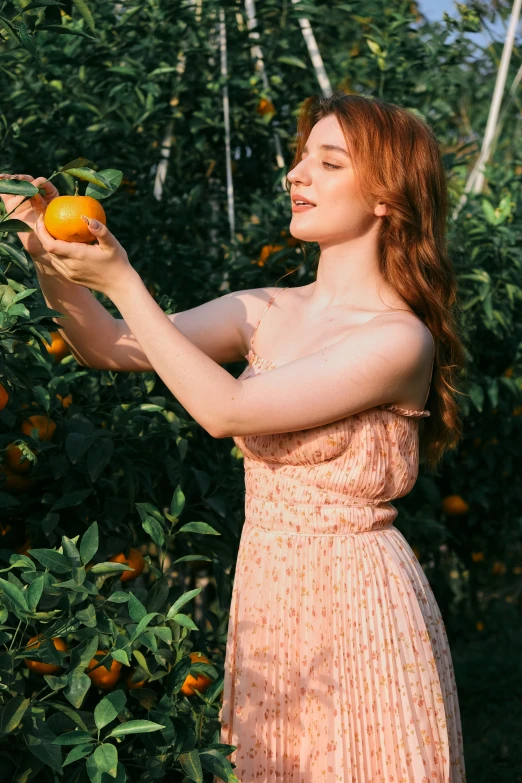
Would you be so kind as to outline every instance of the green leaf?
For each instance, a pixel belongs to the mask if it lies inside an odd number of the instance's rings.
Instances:
[[[82,705],[84,699],[91,685],[91,679],[82,671],[77,669],[69,673],[68,676],[69,685],[64,691],[65,698],[75,707],[79,709]]]
[[[61,25],[43,24],[38,26],[38,32],[41,30],[51,31],[55,33],[73,35],[83,37],[89,40],[97,41],[98,39],[82,31]]]
[[[99,187],[94,183],[89,183],[86,188],[85,195],[101,200],[111,195],[115,192],[120,185],[123,177],[123,172],[115,169],[104,169],[97,173],[102,176],[103,176],[104,180],[110,184],[112,190],[108,191]]]
[[[186,524],[177,531],[180,532],[191,532],[203,534],[217,535],[221,535],[221,534],[205,522],[201,521],[195,521]]]
[[[28,613],[29,608],[24,594],[17,586],[6,580],[0,577],[0,588],[6,597],[20,610]]]
[[[53,550],[47,549],[35,549],[31,548],[31,556],[33,557],[45,567],[55,573],[66,573],[72,571],[72,566],[67,557]]]
[[[124,564],[106,561],[101,563],[95,564],[92,568],[90,572],[96,574],[113,574],[120,573],[124,571],[133,571],[134,569]]]
[[[87,529],[83,535],[80,544],[80,556],[84,565],[86,565],[91,561],[98,550],[99,543],[98,528],[98,522],[93,522]]]
[[[133,593],[129,593],[128,596],[129,600],[129,604],[128,609],[131,619],[138,623],[141,620],[147,615],[147,611],[144,605],[135,597]]]
[[[93,16],[85,0],[72,0],[74,5],[77,9],[91,31],[95,34],[96,32],[95,24]]]
[[[160,614],[156,612],[152,612],[144,616],[139,622],[131,637],[131,641],[133,641],[138,638],[138,637],[148,625],[154,617]]]
[[[106,600],[117,603],[121,603],[128,602],[130,597],[131,593],[126,592],[117,590],[112,593],[108,596]]]
[[[15,264],[18,267],[28,275],[32,270],[32,260],[28,253],[23,249],[6,242],[0,242],[0,257],[3,256],[8,255]],[[2,182],[6,182],[3,179]]]
[[[1,714],[0,721],[0,730],[2,734],[7,734],[15,730],[19,725],[24,715],[30,704],[30,699],[26,699],[23,694],[18,694],[7,703]]]
[[[96,482],[99,478],[105,468],[110,462],[114,452],[114,441],[110,438],[98,438],[94,444],[89,448],[87,456],[87,472],[92,482]]]
[[[187,562],[203,560],[204,561],[212,562],[212,558],[202,555],[195,554],[193,555],[187,555],[172,561],[173,564],[181,562]]]
[[[94,718],[96,726],[100,730],[114,720],[115,720],[125,707],[126,701],[126,696],[123,691],[119,690],[111,693],[100,701],[96,707],[94,713]]]
[[[164,532],[161,524],[156,520],[152,517],[148,516],[142,523],[142,526],[145,532],[150,536],[152,540],[158,547],[162,547],[165,541],[164,536]]]
[[[177,759],[186,775],[195,783],[203,783],[203,772],[199,756],[199,750],[196,748],[191,751],[180,754]]]
[[[180,596],[169,610],[167,615],[167,619],[173,618],[180,608],[191,600],[197,595],[201,592],[202,588],[197,588]]]
[[[290,65],[298,67],[302,69],[307,70],[308,68],[307,64],[301,59],[295,56],[289,55],[282,55],[277,58],[277,61],[281,63]]]
[[[93,162],[88,159],[80,157],[73,160],[63,166],[59,170],[59,172],[67,172],[71,169],[87,166],[92,166]]]
[[[27,601],[29,609],[32,613],[35,611],[41,598],[44,586],[45,580],[44,575],[37,577],[30,585],[27,592]]]
[[[87,489],[85,490],[79,490],[71,492],[58,499],[51,508],[52,511],[78,506],[82,503],[92,494],[93,490],[91,489]]]
[[[130,663],[127,652],[123,648],[118,650],[113,650],[111,653],[111,657],[115,660],[129,667]]]
[[[76,619],[80,621],[84,626],[93,628],[96,627],[97,621],[96,612],[95,608],[91,603],[84,609],[76,612]]]
[[[499,221],[495,213],[495,210],[492,204],[486,199],[482,199],[482,204],[481,202],[483,212],[487,222],[493,225],[497,225]]]
[[[27,232],[32,231],[31,227],[26,223],[18,219],[10,218],[0,222],[0,232]]]
[[[105,743],[97,747],[94,753],[94,759],[99,769],[109,774],[111,777],[115,778],[117,774],[118,756],[117,750],[115,746],[109,743]]]
[[[76,168],[69,168],[67,173],[77,178],[96,184],[98,187],[111,190],[111,184],[105,180],[105,178],[99,173],[88,167],[80,167]]]
[[[96,740],[87,732],[75,729],[75,730],[65,733],[53,740],[53,744],[65,746],[72,745],[83,744],[87,742],[93,742]]]
[[[88,758],[86,764],[86,770],[91,783],[107,783],[110,779],[98,766],[93,755]],[[114,779],[115,783],[126,783],[126,773],[123,764],[119,761],[117,768],[117,774]]]
[[[172,516],[179,517],[185,505],[186,501],[185,495],[181,489],[180,485],[178,484],[174,492],[171,500],[170,509],[170,513]]]
[[[88,755],[92,753],[92,745],[90,744],[76,746],[71,750],[64,761],[62,766],[64,767],[69,764],[81,759]]]
[[[160,730],[165,728],[166,726],[146,720],[132,720],[115,727],[106,738],[107,739],[111,737],[118,737],[130,734],[148,733]]]
[[[40,62],[40,57],[35,45],[33,38],[29,33],[26,25],[24,21],[25,20],[21,20],[19,26],[19,33],[21,42],[24,47],[31,55],[34,59]]]
[[[62,755],[60,746],[53,746],[43,731],[44,724],[40,720],[33,730],[39,734],[25,733],[25,739],[28,750],[37,758],[45,764],[61,774],[62,767]]]
[[[199,630],[197,626],[187,615],[178,613],[171,618],[170,619],[182,626],[192,630]]]
[[[27,180],[18,180],[14,179],[8,180],[2,179],[0,182],[0,193],[33,197],[38,195],[39,191],[37,187]]]

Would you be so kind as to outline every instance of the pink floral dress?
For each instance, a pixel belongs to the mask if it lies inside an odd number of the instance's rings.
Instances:
[[[419,465],[419,418],[431,415],[428,410],[414,411],[387,404],[318,427],[281,434],[234,437],[235,444],[244,454],[246,496],[245,516],[235,572],[226,650],[223,704],[220,713],[221,741],[238,747],[230,756],[239,783],[464,783],[466,779],[458,697],[448,640],[440,611],[424,571],[405,538],[393,524],[398,512],[392,501],[409,493],[417,480]],[[253,338],[242,379],[277,366],[253,352]]]

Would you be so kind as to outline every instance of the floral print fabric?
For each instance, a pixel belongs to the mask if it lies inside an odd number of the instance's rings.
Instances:
[[[448,640],[440,611],[424,571],[407,541],[393,523],[398,513],[392,501],[411,492],[418,475],[419,418],[429,411],[410,411],[394,406],[380,406],[313,429],[270,435],[233,437],[245,457],[245,518],[236,565],[226,649],[223,703],[220,713],[221,742],[237,746],[229,757],[241,783],[465,783],[463,744],[457,691]],[[275,366],[250,350],[243,378]]]

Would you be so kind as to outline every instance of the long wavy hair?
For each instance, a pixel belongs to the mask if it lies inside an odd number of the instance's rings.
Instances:
[[[457,317],[457,283],[455,271],[448,256],[446,235],[449,206],[448,182],[437,140],[428,124],[408,109],[370,96],[347,94],[338,89],[329,97],[315,95],[307,98],[300,104],[291,170],[297,165],[313,126],[323,118],[333,114],[339,121],[352,158],[354,169],[371,214],[377,202],[386,202],[388,214],[382,217],[378,245],[381,273],[430,330],[435,342],[435,354],[432,381],[426,406],[431,416],[419,419],[420,461],[428,472],[436,473],[445,452],[456,448],[462,436],[462,421],[456,399],[456,394],[465,394],[457,386],[468,356],[460,321]],[[287,179],[286,188],[289,193],[292,185]],[[306,253],[306,243],[302,242],[302,249]]]

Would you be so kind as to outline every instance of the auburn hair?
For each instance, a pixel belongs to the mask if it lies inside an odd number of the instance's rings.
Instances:
[[[313,94],[300,104],[291,170],[300,162],[302,151],[314,125],[326,116],[335,115],[342,129],[352,160],[353,168],[371,213],[378,202],[387,203],[387,214],[382,217],[378,246],[381,272],[386,280],[425,324],[434,338],[435,354],[432,381],[426,405],[431,415],[420,420],[420,461],[429,472],[436,474],[445,451],[456,448],[462,436],[462,421],[456,398],[456,394],[464,394],[457,382],[464,372],[468,354],[458,314],[456,273],[448,255],[446,234],[449,208],[448,182],[437,140],[427,122],[406,108],[371,96],[349,94],[337,89],[328,97]],[[290,193],[291,183],[286,179],[286,190]],[[304,241],[301,248],[307,254]]]

